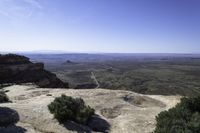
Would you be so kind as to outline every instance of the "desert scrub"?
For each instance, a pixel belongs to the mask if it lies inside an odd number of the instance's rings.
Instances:
[[[7,96],[4,91],[0,91],[0,103],[2,103],[9,102],[9,98]]]
[[[154,133],[199,133],[200,131],[200,96],[196,97],[190,98],[182,98],[180,103],[178,104],[173,108],[166,111],[161,112],[156,118],[157,124]]]
[[[65,122],[69,120],[69,121],[73,121],[78,123],[81,124],[87,124],[88,121],[91,116],[94,115],[95,111],[90,106],[86,106],[84,100],[80,98],[73,98],[69,96],[63,95],[60,96],[62,97],[57,97],[53,102],[48,105],[49,110],[60,123]]]

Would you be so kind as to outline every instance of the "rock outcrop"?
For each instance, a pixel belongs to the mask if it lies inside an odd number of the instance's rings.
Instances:
[[[51,88],[68,88],[68,83],[65,83],[56,77],[56,75],[44,69],[44,64],[42,63],[32,63],[27,57],[13,54],[9,54],[5,55],[0,55],[0,84],[12,83],[16,84],[23,83],[34,83],[40,87]]]
[[[16,65],[21,64],[25,64],[32,63],[28,60],[30,59],[24,56],[21,56],[13,54],[7,54],[5,55],[0,55],[0,65],[13,65],[11,64]]]
[[[20,120],[19,120],[14,129],[13,126],[6,127],[4,130],[9,131],[13,128],[14,133],[16,133],[17,129],[25,129],[27,133],[95,133],[99,132],[110,133],[153,133],[156,123],[155,116],[162,111],[167,110],[175,106],[179,102],[180,96],[172,96],[150,95],[143,95],[128,91],[118,90],[94,89],[80,89],[82,90],[74,89],[38,89],[31,85],[13,85],[2,89],[5,91],[12,103],[8,103],[0,104],[0,108],[2,107],[6,107],[16,111],[19,115]],[[80,125],[73,122],[68,122],[61,124],[55,119],[48,109],[48,105],[57,97],[61,96],[63,94],[76,98],[82,98],[86,104],[95,109],[96,116],[94,116],[88,121],[87,126]],[[148,106],[145,104],[151,104]],[[0,133],[2,133],[1,128]]]

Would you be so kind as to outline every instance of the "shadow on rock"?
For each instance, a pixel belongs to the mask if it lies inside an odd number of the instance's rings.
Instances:
[[[75,131],[78,133],[91,133],[92,132],[90,128],[86,126],[78,124],[74,122],[70,121],[69,121],[65,123],[64,122],[64,127],[68,129],[68,130]]]
[[[21,127],[15,125],[11,125],[7,127],[0,127],[0,133],[25,133],[27,130]]]
[[[0,133],[22,133],[26,132],[26,129],[19,127],[20,126],[15,126],[15,122],[16,124],[19,120],[19,116],[18,114],[15,110],[5,107],[0,107]]]
[[[74,122],[69,121],[69,122],[64,123],[65,128],[69,129],[67,130],[76,131],[78,133],[92,133],[92,131],[107,133],[108,133],[109,129],[110,129],[110,125],[107,121],[103,119],[99,116],[97,115],[95,115],[91,117],[88,121],[87,125],[85,126],[86,125],[81,125]]]
[[[92,116],[88,122],[87,126],[88,124],[88,128],[89,127],[94,131],[99,132],[108,133],[109,129],[110,129],[110,125],[107,121],[103,119],[98,115],[93,115],[95,116]]]

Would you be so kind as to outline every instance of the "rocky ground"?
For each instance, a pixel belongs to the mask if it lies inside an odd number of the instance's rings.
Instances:
[[[79,90],[69,89],[46,89],[38,88],[33,85],[16,85],[4,88],[3,89],[7,91],[7,94],[12,102],[13,103],[8,103],[0,104],[0,107],[8,107],[12,109],[17,111],[19,115],[19,122],[15,125],[0,129],[1,131],[10,133],[11,132],[17,132],[21,133],[25,132],[32,133],[66,133],[77,132],[81,133],[80,126],[75,126],[65,125],[59,124],[48,111],[47,105],[54,100],[54,98],[59,96],[63,94],[74,97],[80,97],[84,99],[87,104],[94,108],[99,116],[110,124],[110,128],[109,132],[114,133],[149,133],[153,131],[155,127],[155,116],[160,112],[168,109],[176,105],[180,101],[180,96],[171,96],[149,95],[143,95],[128,91],[117,90],[95,89],[83,89]]]

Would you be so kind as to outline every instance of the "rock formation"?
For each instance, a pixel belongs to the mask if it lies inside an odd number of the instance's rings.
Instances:
[[[93,89],[50,89],[46,88],[42,89],[38,89],[31,85],[13,85],[2,89],[8,93],[6,93],[12,102],[13,103],[8,103],[0,104],[0,108],[2,107],[6,107],[11,109],[17,111],[20,119],[16,124],[15,128],[12,126],[6,127],[3,132],[0,127],[0,133],[8,131],[7,133],[11,133],[10,130],[13,129],[14,133],[16,133],[17,129],[26,130],[26,133],[95,133],[99,132],[120,133],[151,133],[154,131],[156,123],[155,116],[162,111],[167,110],[175,106],[179,102],[180,96],[172,96],[150,95],[143,95],[128,91],[120,90]],[[63,94],[76,98],[82,98],[86,104],[95,109],[97,116],[93,116],[88,122],[87,126],[80,125],[73,122],[67,122],[61,125],[53,116],[48,109],[48,105],[57,97],[61,96]],[[1,115],[1,109],[0,112]]]
[[[68,88],[68,83],[64,83],[59,79],[56,76],[56,75],[44,69],[44,64],[42,63],[32,63],[27,57],[13,54],[8,54],[6,55],[0,55],[0,84],[15,83],[13,84],[26,83],[34,83],[40,87],[51,88]]]

